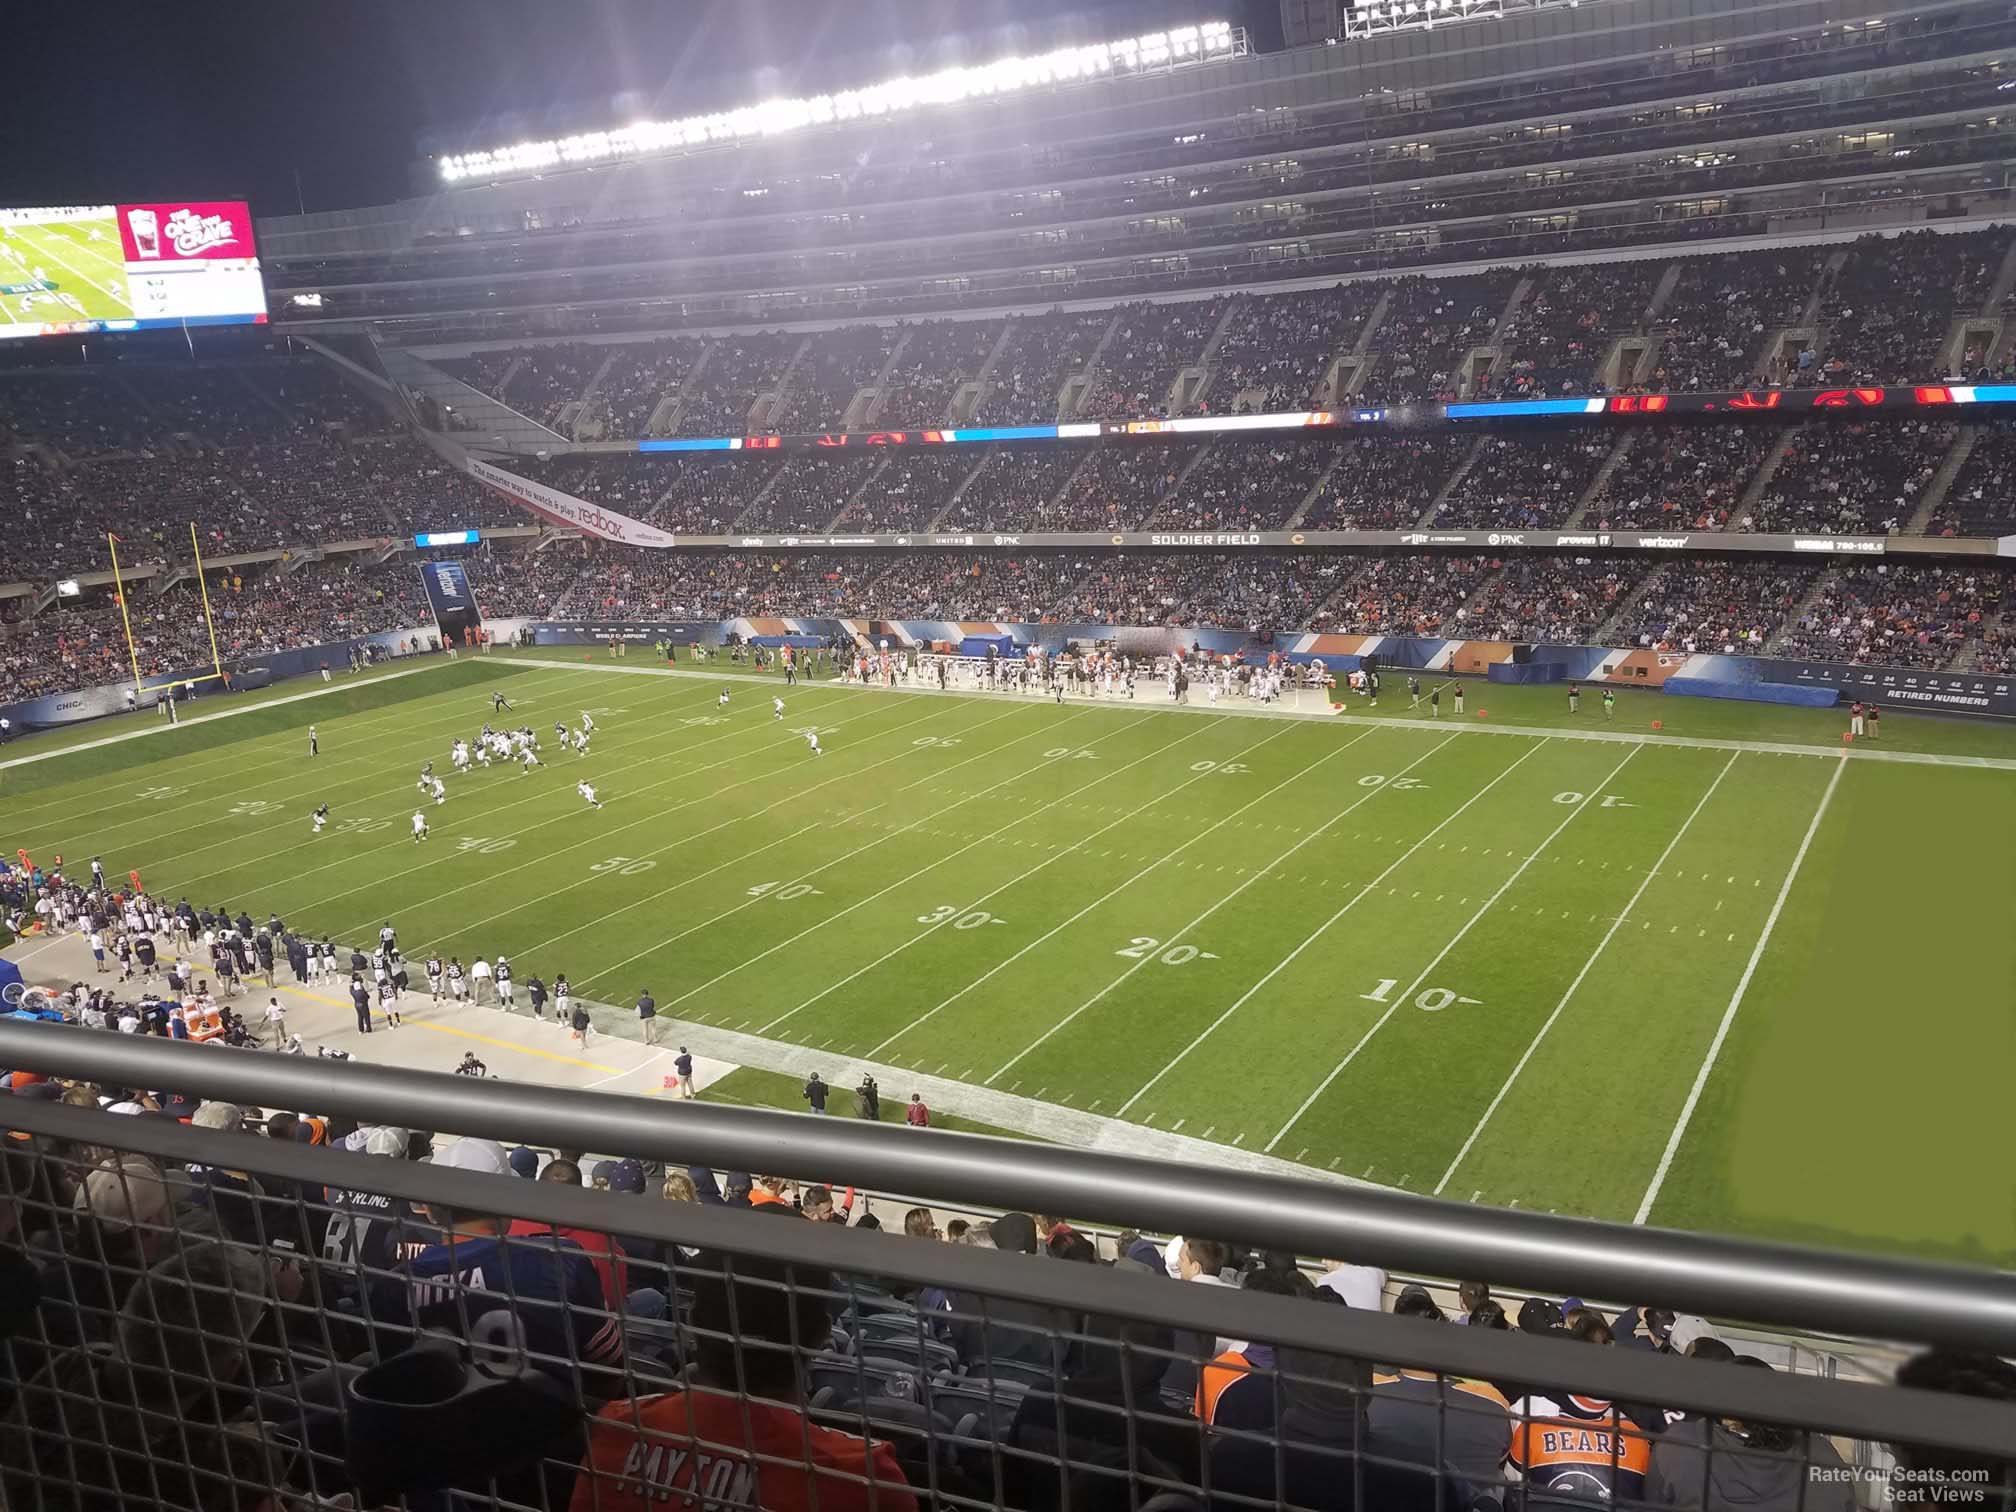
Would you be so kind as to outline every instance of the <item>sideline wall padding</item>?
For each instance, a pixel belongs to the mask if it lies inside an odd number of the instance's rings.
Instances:
[[[1835,706],[1839,701],[1839,691],[1833,688],[1755,681],[1732,682],[1705,678],[1679,677],[1666,680],[1663,691],[1673,695],[1769,703],[1792,706],[1822,708]]]

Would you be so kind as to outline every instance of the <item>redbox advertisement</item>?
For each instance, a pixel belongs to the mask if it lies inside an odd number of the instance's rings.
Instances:
[[[170,263],[201,259],[218,260],[247,260],[256,256],[249,206],[244,202],[171,202],[117,206],[116,217],[127,263]]]

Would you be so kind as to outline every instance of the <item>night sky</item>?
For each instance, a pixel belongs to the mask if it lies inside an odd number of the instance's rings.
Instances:
[[[889,75],[1217,18],[1248,27],[1258,50],[1279,46],[1275,0],[663,0],[263,0],[96,1],[80,7],[14,7],[4,37],[7,88],[0,100],[0,205],[99,203],[166,196],[249,197],[262,216],[294,211],[297,174],[308,211],[382,203],[411,192],[420,135],[523,111],[553,124],[607,125],[641,113],[665,117],[874,82]],[[496,140],[477,129],[468,146]]]

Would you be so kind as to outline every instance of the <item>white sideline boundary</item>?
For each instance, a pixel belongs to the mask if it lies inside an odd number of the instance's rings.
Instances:
[[[1300,1122],[1407,1001],[1411,1000],[1429,976],[1530,867],[1617,776],[1643,747],[1637,744],[1600,781],[1591,785],[1587,793],[1497,888],[1396,997],[1381,1015],[1263,1148],[1270,1152]]]
[[[596,1088],[636,1075],[667,1057],[682,1043],[697,1055],[804,1079],[815,1069],[833,1086],[852,1087],[864,1073],[873,1075],[898,1107],[915,1090],[935,1113],[951,1113],[1058,1145],[1219,1169],[1232,1169],[1386,1191],[1383,1185],[1248,1150],[1172,1133],[1022,1095],[921,1073],[914,1070],[670,1018],[660,1020],[658,1057],[589,1086]]]
[[[1579,989],[1656,878],[1662,874],[1668,859],[1740,758],[1740,753],[1732,754],[1662,850],[1619,914],[1615,917],[1513,1067],[1434,1188],[1432,1195],[1441,1195]]]
[[[246,704],[212,714],[183,719],[176,723],[160,723],[158,717],[146,727],[33,754],[0,761],[0,770],[26,766],[80,752],[187,729],[271,708],[332,695],[348,689],[376,685],[437,670],[443,666],[460,664],[443,656],[440,661],[427,666],[400,669],[362,680],[351,677],[306,691]],[[541,662],[537,665],[573,665]]]
[[[1824,818],[1847,763],[1845,757],[1839,760],[1784,878],[1767,919],[1721,1019],[1632,1222],[1641,1226],[1646,1224],[1720,1054],[1728,1034],[1810,848]]]
[[[1243,1008],[1255,996],[1397,870],[1421,850],[1426,843],[1469,810],[1530,757],[1538,752],[1546,742],[1537,742],[1510,763],[1361,888],[1254,983],[1126,1101],[1115,1114],[1122,1117],[1154,1087]],[[1345,811],[1390,788],[1388,784],[1381,784]]]
[[[2016,772],[2016,759],[1856,748],[1841,751],[1824,745],[1682,736],[1646,731],[1561,729],[1449,719],[1419,721],[1426,728],[1447,727],[1453,733],[1475,736],[1514,736],[1622,744],[1662,744],[1687,748],[1995,770]],[[1179,712],[1225,716],[1316,721],[1377,727],[1409,727],[1404,721],[1328,711],[1302,710],[1285,706],[1264,706],[1241,700],[1210,705],[1172,703],[1155,683],[1151,696],[1142,700],[1100,699],[1066,694],[1066,707],[1099,707],[1128,712]],[[664,667],[626,667],[594,663],[592,671],[728,682],[740,686],[773,686],[749,674],[710,672]],[[1052,695],[1006,694],[912,686],[879,688],[869,685],[867,690],[921,697],[978,699],[1019,704],[1054,703]],[[580,670],[583,664],[535,657],[509,659],[517,664]],[[861,687],[834,677],[809,683],[812,688]]]

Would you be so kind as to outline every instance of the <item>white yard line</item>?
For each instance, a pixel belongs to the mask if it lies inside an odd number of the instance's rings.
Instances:
[[[336,682],[304,692],[237,706],[214,714],[181,718],[179,724],[155,723],[145,727],[0,762],[0,770],[35,764],[84,751],[144,738],[167,735],[182,730],[279,706],[330,696],[352,689],[414,676],[455,664],[445,659],[431,665],[389,672],[366,679]],[[536,665],[565,665],[548,663],[530,663]]]
[[[606,845],[612,837],[644,825],[654,824],[668,816],[718,799],[721,795],[741,788],[777,780],[783,773],[767,770],[658,810],[645,816],[597,833],[519,864],[429,895],[428,902],[435,902],[478,887],[487,887],[498,879],[535,866],[546,866],[556,857],[585,847]],[[763,753],[802,745],[802,739],[794,733],[751,751],[734,753],[696,768],[683,769],[642,787],[617,795],[626,803],[670,784],[682,784],[701,773],[725,766],[733,766]],[[766,805],[756,813],[767,813],[802,798],[805,792],[829,785],[848,776],[859,776],[915,752],[915,747],[907,747],[862,768],[826,779],[811,789],[803,789]],[[361,887],[353,888],[305,906],[314,907],[399,877],[423,870],[441,860],[450,860],[453,856],[440,856]],[[706,831],[689,834],[627,860],[650,859],[739,820],[729,820]],[[898,733],[925,721],[926,716],[897,723],[867,735],[868,742]],[[570,814],[561,813],[514,831],[507,831],[499,838],[520,836],[551,824],[564,822]],[[534,905],[522,903],[470,924],[458,926],[464,931]],[[559,895],[598,880],[592,874],[542,897],[537,902],[544,903]],[[549,789],[519,801],[530,802],[551,795],[554,790]],[[731,738],[723,735],[714,739]],[[518,806],[515,802],[504,807]]]
[[[542,951],[584,930],[602,925],[628,911],[658,900],[681,888],[731,867],[741,865],[751,857],[776,846],[804,837],[808,830],[797,830],[753,851],[739,851],[727,860],[703,872],[635,898],[627,903],[527,949]],[[855,815],[870,813],[887,806],[894,797],[926,783],[941,783],[948,772],[970,763],[990,758],[1024,740],[1052,737],[1057,726],[1051,725],[955,763],[952,767],[933,772],[893,790],[888,797]],[[921,748],[912,746],[883,759],[860,771],[839,774],[811,787],[798,790],[744,818],[752,818],[780,807],[802,804],[809,794],[837,783],[854,784],[868,772],[906,757],[918,755]],[[639,958],[704,929],[739,910],[765,901],[763,896],[745,899],[727,910],[671,935],[656,939],[649,949],[583,978],[581,984],[585,988],[587,984],[607,975]],[[899,830],[855,847],[833,861],[822,863],[819,870],[848,859],[885,842],[904,831]],[[473,929],[531,905],[521,904],[471,925],[460,926],[465,929]],[[638,859],[654,856],[700,836],[695,834],[642,854]],[[969,731],[981,729],[1015,712],[1010,710],[963,728]],[[735,819],[713,827],[719,829],[743,820]],[[904,828],[928,822],[935,814]],[[918,721],[907,721],[897,729],[906,728]],[[592,877],[572,886],[585,885]],[[536,901],[542,905],[547,899],[543,898]],[[700,834],[712,833],[711,829]]]
[[[1484,797],[1545,744],[1545,740],[1534,742],[1529,748],[1371,880],[1246,991],[1114,1112],[1116,1117],[1124,1117],[1135,1104],[1228,1021],[1258,993],[1434,837]],[[1359,804],[1390,789],[1390,782],[1373,789]]]
[[[101,294],[123,305],[125,316],[130,316],[133,309],[130,293],[123,299],[118,292],[95,279],[49,247],[45,240],[39,248],[41,254],[57,262]],[[61,238],[64,245],[74,252],[81,250],[66,238]]]
[[[804,1079],[815,1069],[833,1086],[851,1086],[864,1074],[872,1074],[883,1087],[922,1094],[934,1113],[954,1113],[998,1128],[1081,1149],[1136,1156],[1217,1169],[1229,1169],[1323,1181],[1351,1187],[1379,1188],[1380,1184],[1197,1138],[1160,1130],[1034,1098],[867,1059],[842,1055],[686,1021],[660,1028],[673,1042],[639,1065],[586,1085],[598,1087],[636,1077],[686,1045],[694,1054]]]
[[[987,842],[1027,819],[1023,814],[951,852],[909,872],[897,880],[726,969],[664,1005],[668,1008],[687,1000],[794,943]],[[1027,771],[1018,772],[875,840],[800,875],[800,880],[817,875],[854,856],[924,826],[965,805],[1027,778]],[[587,979],[592,982],[662,946],[662,941]],[[718,915],[709,924],[764,900],[751,898]],[[1023,738],[1050,737],[1055,729],[1054,724]],[[1127,726],[1095,738],[1094,743],[1134,727]],[[999,748],[984,755],[998,754]]]
[[[1671,745],[1685,748],[1960,767],[2016,771],[2016,759],[1867,749],[1861,744],[1845,752],[1826,745],[1710,738],[1592,728],[1576,729],[1516,725],[1467,719],[1449,721],[1450,732],[1468,736],[1517,736],[1598,743]],[[1122,702],[1066,696],[1067,707],[1100,707],[1147,712],[1165,712],[1173,708],[1193,713],[1400,729],[1415,728],[1415,722],[1362,715],[1303,712],[1280,705],[1249,705],[1244,701],[1216,705],[1173,705],[1157,689],[1147,689],[1148,698]],[[595,670],[768,686],[747,675],[688,671],[684,669],[599,667]],[[1032,702],[1033,697],[902,686],[893,689],[873,688],[865,690],[917,697]],[[580,668],[575,664],[534,658],[513,658],[524,665]],[[1434,721],[1419,721],[1420,726],[1436,728]]]
[[[1578,815],[1587,809],[1644,746],[1635,744],[1625,757],[1571,809],[1568,814],[1485,901],[1404,990],[1395,995],[1390,1005],[1264,1147],[1270,1153],[1295,1124],[1299,1122],[1405,1003],[1410,1002],[1423,981],[1486,914]]]
[[[1236,886],[1165,939],[1169,941],[1182,941],[1217,911],[1289,859],[1304,846],[1319,838],[1351,811],[1352,806],[1341,809]],[[1150,951],[1000,1066],[986,1081],[990,1085],[1155,959],[1159,952]],[[1351,740],[1263,794],[1262,799],[1303,778],[1359,742]],[[1393,773],[1394,778],[1412,770],[1448,743],[1444,741]],[[1233,814],[1252,806],[1251,802]]]
[[[274,779],[270,782],[210,796],[179,808],[201,803],[212,806],[212,817],[164,831],[151,831],[136,845],[137,857],[129,855],[126,863],[142,868],[185,863],[208,850],[232,847],[241,850],[260,836],[280,831],[298,831],[304,817],[298,809],[286,817],[240,830],[202,845],[178,847],[167,845],[175,836],[209,828],[216,819],[215,805],[288,779]],[[313,774],[308,782],[260,801],[271,803],[277,808],[290,801],[299,803],[311,798],[326,800],[330,791],[340,791],[345,781],[367,781],[374,773],[365,773],[354,779],[340,779],[332,786],[314,780],[335,765],[324,765],[322,757],[297,756],[297,776],[301,771]],[[401,739],[378,748],[379,762],[396,753],[409,762],[416,748],[424,758],[427,751],[438,749],[444,732],[437,732],[420,739]],[[332,805],[332,809],[354,808],[400,797],[414,789],[403,781],[396,786],[345,799]],[[265,859],[273,860],[312,848],[313,839],[267,852]],[[649,735],[615,741],[610,749],[620,751],[663,736]],[[650,714],[654,719],[691,705],[675,702]],[[472,716],[465,712],[452,717],[465,728]],[[81,850],[98,848],[83,846],[75,836],[65,840]],[[442,773],[444,782],[459,777],[452,769]],[[131,822],[102,831],[110,835],[117,828],[135,828]],[[191,880],[197,882],[223,873],[213,872]],[[96,836],[101,831],[85,831],[86,838]],[[644,764],[641,760],[616,770]],[[338,814],[339,821],[351,815]]]
[[[1734,1021],[1805,859],[1829,807],[1848,760],[1846,753],[1840,758],[1791,863],[1744,970],[1734,990],[1663,1151],[1654,1174],[1632,1221],[1639,1226],[1647,1223]]]
[[[1442,1193],[1592,969],[1631,914],[1654,879],[1660,875],[1670,856],[1738,760],[1741,753],[1732,754],[1638,885],[1620,913],[1613,920],[1507,1076],[1433,1190],[1434,1196]]]
[[[212,760],[199,760],[193,755],[175,762],[173,782],[160,785],[206,790],[205,796],[159,806],[141,798],[108,802],[102,789],[75,812],[55,814],[38,807],[30,833],[37,833],[140,806],[149,818],[158,818],[217,801],[221,789],[236,797],[297,777],[307,760],[301,753],[305,732],[297,727],[256,740],[288,743],[290,754],[247,764],[248,744],[233,742],[221,747]],[[338,716],[340,723],[330,725],[346,743],[383,725],[410,722],[414,699],[373,710]],[[319,773],[383,760],[382,750],[369,755],[318,757],[312,766]],[[247,775],[284,766],[289,775],[246,783]],[[198,777],[193,774],[217,766],[232,768],[219,777]],[[459,715],[431,717],[422,723],[431,728],[438,720],[467,718]],[[537,686],[546,674],[535,674],[526,682]],[[133,773],[133,780],[144,780],[145,773]]]
[[[1206,829],[1153,860],[999,963],[948,996],[872,1048],[868,1054],[876,1055],[932,1019],[943,1010],[1012,965],[1145,876],[1272,794],[1284,783],[1272,788],[1221,818]],[[1296,780],[1331,757],[1325,756],[1298,771],[1289,781]],[[1333,757],[1366,737],[1361,735],[1332,752]],[[1267,742],[1262,741],[1239,754],[1244,755]]]
[[[758,1034],[767,1034],[805,1009],[946,927],[1034,874],[1082,848],[1107,831],[1130,820],[1213,773],[1208,771],[1197,773],[1166,792],[1158,794],[1035,864],[961,908],[952,918],[930,926],[893,947],[874,960],[826,986],[812,996],[758,1029]],[[1100,776],[1099,783],[1163,755],[1187,739],[1214,728],[1200,723],[1196,729]],[[1034,812],[1023,816],[1026,821],[1035,819],[1051,809],[1082,794],[1085,789],[1073,789],[1065,796],[1045,803]]]
[[[684,768],[645,786],[629,796],[652,791],[669,783],[679,781],[722,766],[730,765],[766,750],[772,750],[790,745],[793,741],[788,739],[773,742],[754,751],[733,754],[696,767]],[[319,907],[357,892],[373,888],[431,865],[432,861],[375,878],[370,882],[297,906],[302,909]],[[553,796],[557,790],[549,786],[543,786],[523,797],[502,804],[486,805],[481,809],[478,817],[481,822],[487,822],[495,816],[509,810]],[[656,755],[647,755],[636,760],[622,764],[614,768],[593,769],[598,782],[605,782],[609,775],[655,765],[661,758]],[[338,858],[319,866],[293,872],[288,880],[294,883],[319,872],[349,865],[356,857],[352,855]],[[680,755],[690,755],[706,747],[750,733],[745,729],[708,737],[682,749]],[[552,823],[559,822],[565,815],[556,815],[551,818],[514,830],[508,830],[493,838],[515,838]],[[184,886],[190,886],[217,876],[228,874],[236,867],[226,867],[218,871],[192,879]],[[572,849],[607,838],[611,831],[603,831],[601,835],[565,848]],[[528,862],[516,867],[509,867],[492,874],[492,879],[521,869],[525,866],[538,863]],[[625,747],[641,743],[648,743],[651,738],[648,734],[621,743]],[[697,798],[676,806],[668,812],[691,806],[705,798]],[[719,790],[725,792],[758,779],[751,778]],[[516,779],[507,779],[522,787],[522,777],[530,774],[521,770]],[[621,827],[616,832],[647,821],[640,820]],[[900,729],[918,721],[907,721],[891,728]],[[551,764],[542,762],[542,768],[552,769]],[[390,839],[382,843],[389,848],[393,843]],[[403,831],[399,838],[404,839]],[[298,818],[293,822],[300,823]]]

